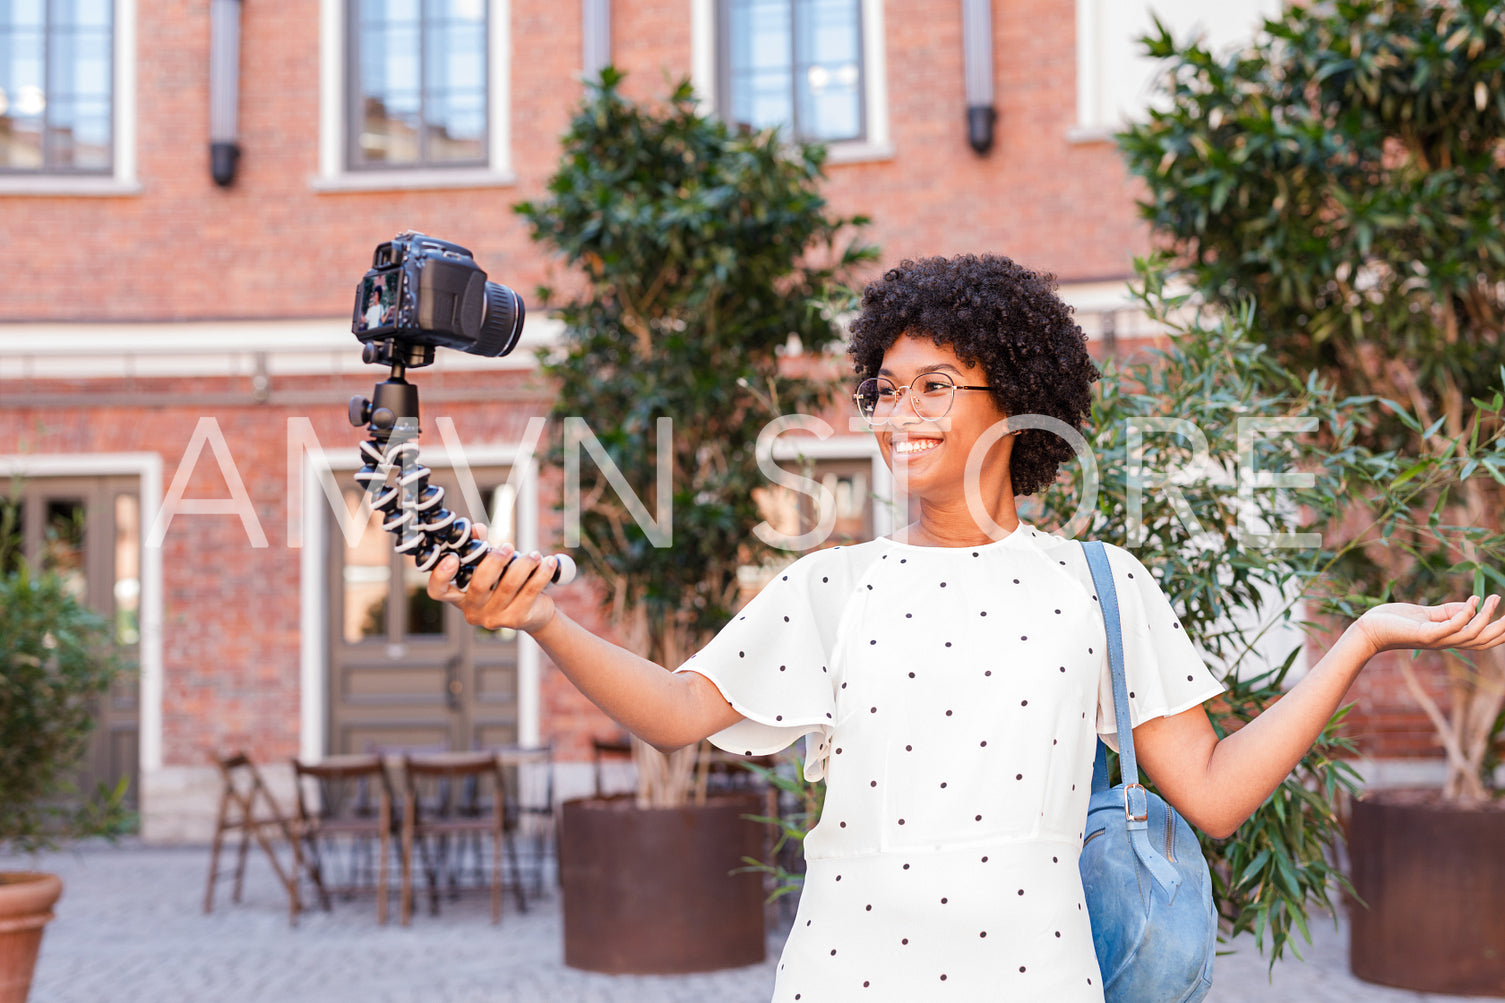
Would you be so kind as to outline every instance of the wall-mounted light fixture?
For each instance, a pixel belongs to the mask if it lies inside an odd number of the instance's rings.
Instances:
[[[240,45],[242,0],[209,0],[211,29],[209,78],[210,112],[209,118],[211,173],[215,182],[223,188],[233,183],[240,154],[238,130],[238,105],[240,74]]]
[[[992,148],[997,114],[994,106],[993,45],[990,0],[962,0],[962,18],[968,142],[978,154],[986,154]]]
[[[611,19],[611,0],[582,0],[582,72],[587,81],[598,77],[602,69],[611,64],[612,56],[610,23]]]

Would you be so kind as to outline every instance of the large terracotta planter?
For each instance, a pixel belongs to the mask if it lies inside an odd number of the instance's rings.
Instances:
[[[62,881],[55,875],[30,872],[0,872],[0,1003],[24,1003],[28,995],[45,925],[53,918],[52,908],[62,893]]]
[[[1424,992],[1459,995],[1505,996],[1505,805],[1496,804],[1472,809],[1442,803],[1435,793],[1392,791],[1368,795],[1353,803],[1348,840],[1354,890],[1368,907],[1355,903],[1350,910],[1350,964],[1354,975],[1367,981]]]
[[[574,800],[563,805],[559,839],[559,855],[563,905],[565,963],[572,967],[605,973],[689,973],[755,964],[765,957],[764,892],[760,874],[730,872],[745,866],[744,857],[763,859],[764,827],[743,817],[764,812],[757,795],[712,798],[705,805],[671,809],[638,809],[631,798]]]

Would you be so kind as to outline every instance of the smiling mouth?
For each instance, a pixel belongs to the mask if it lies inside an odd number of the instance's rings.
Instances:
[[[894,442],[893,450],[896,454],[905,455],[912,455],[928,451],[940,445],[940,440],[931,438],[910,438]]]

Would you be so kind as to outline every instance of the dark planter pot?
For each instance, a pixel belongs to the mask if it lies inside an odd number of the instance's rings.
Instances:
[[[52,908],[62,893],[62,882],[56,875],[30,872],[0,872],[0,1003],[26,1003],[45,925],[53,918]]]
[[[1355,902],[1350,909],[1350,965],[1358,979],[1423,992],[1460,995],[1505,996],[1505,805],[1465,808],[1442,803],[1434,792],[1393,792],[1371,794],[1353,803],[1348,840],[1354,890],[1368,908]]]
[[[559,843],[564,929],[564,962],[571,967],[604,973],[667,974],[709,971],[758,963],[765,957],[764,890],[759,873],[730,873],[745,866],[744,857],[763,858],[764,827],[743,817],[764,813],[761,798],[752,795],[711,798],[705,805],[671,809],[637,809],[632,799],[580,799],[563,804]]]

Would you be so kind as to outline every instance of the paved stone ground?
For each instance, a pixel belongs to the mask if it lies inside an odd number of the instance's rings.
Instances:
[[[253,852],[243,902],[229,903],[230,880],[222,881],[211,916],[201,913],[208,849],[89,845],[42,857],[36,864],[62,875],[67,889],[46,935],[30,1003],[171,1003],[202,1000],[217,1003],[620,1003],[764,1003],[771,988],[779,937],[771,937],[768,961],[748,968],[682,977],[607,976],[577,971],[563,966],[560,906],[555,889],[521,915],[509,896],[500,926],[489,924],[489,899],[484,893],[445,904],[437,918],[419,910],[408,928],[377,925],[373,900],[336,901],[332,913],[306,912],[295,929],[288,925],[285,898],[265,861]],[[1423,995],[1360,983],[1348,973],[1346,929],[1327,919],[1313,923],[1314,944],[1302,950],[1307,962],[1285,959],[1268,978],[1266,964],[1250,943],[1236,942],[1236,953],[1220,958],[1210,1003],[1443,1003],[1464,998]],[[7,869],[23,862],[0,861]]]

